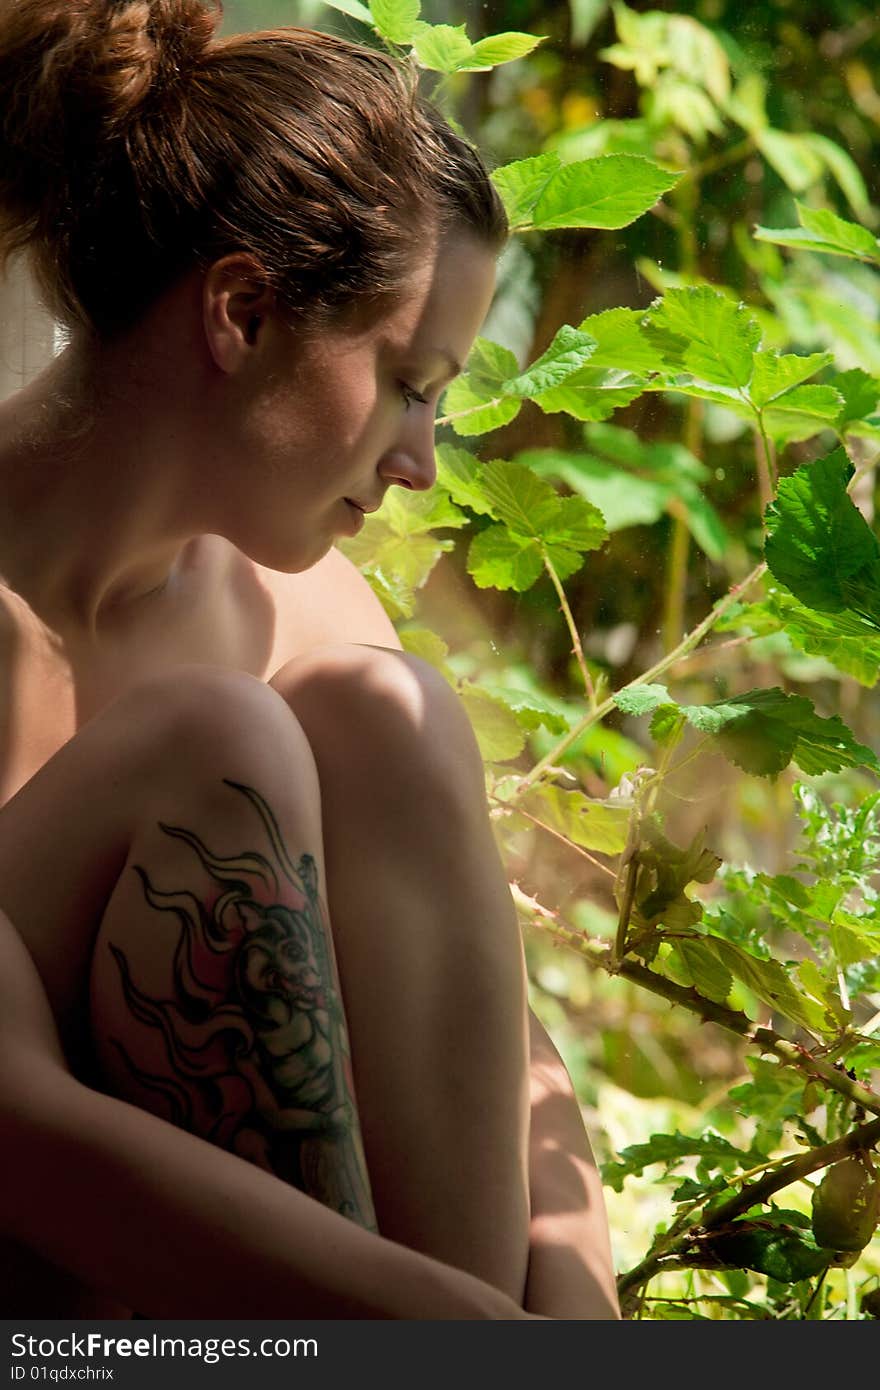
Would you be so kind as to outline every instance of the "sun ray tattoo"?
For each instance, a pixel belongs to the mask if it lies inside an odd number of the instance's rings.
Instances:
[[[151,1104],[175,1124],[239,1154],[365,1226],[376,1228],[355,1102],[347,1030],[314,858],[306,852],[294,864],[269,805],[256,790],[225,778],[223,783],[248,799],[258,813],[271,845],[271,859],[251,848],[229,858],[214,854],[191,829],[158,823],[164,833],[188,843],[218,888],[203,900],[184,888],[160,892],[141,866],[135,866],[148,904],[156,911],[175,914],[181,926],[173,958],[173,998],[153,999],[137,986],[124,951],[111,944],[125,1002],[133,1018],[160,1034],[169,1072],[159,1075],[138,1066],[118,1039],[111,1039],[133,1079],[151,1096]]]

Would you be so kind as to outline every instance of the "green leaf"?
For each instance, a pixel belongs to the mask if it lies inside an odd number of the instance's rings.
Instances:
[[[466,372],[450,384],[444,396],[444,410],[447,416],[462,416],[449,420],[456,433],[469,436],[485,433],[509,423],[518,413],[521,407],[520,399],[502,397],[502,385],[519,374],[518,362],[511,351],[487,339],[477,338],[468,360]]]
[[[324,0],[328,5],[338,11],[357,19],[368,26],[373,27],[374,21],[373,16],[368,8],[358,0]]]
[[[851,433],[861,434],[864,426],[867,433],[874,434],[880,425],[877,415],[878,405],[880,401],[880,378],[870,375],[859,367],[836,374],[830,384],[843,397],[844,405],[834,425],[839,434]]]
[[[682,939],[674,943],[672,955],[677,967],[675,978],[686,987],[695,987],[700,994],[717,1002],[725,1003],[734,982],[731,973],[701,939]]]
[[[370,0],[370,10],[375,28],[382,37],[396,44],[404,45],[411,42],[421,9],[420,0]]]
[[[589,454],[579,454],[547,449],[522,451],[516,459],[539,475],[556,477],[597,507],[602,514],[610,533],[631,525],[652,524],[665,514],[668,501],[673,492],[671,485],[631,474]]]
[[[420,66],[425,69],[447,73],[455,72],[468,62],[473,52],[473,46],[467,36],[465,26],[437,25],[419,22],[415,25],[411,36],[414,49]]]
[[[638,1176],[655,1163],[665,1164],[667,1174],[685,1159],[698,1158],[701,1166],[707,1170],[719,1168],[726,1173],[749,1167],[760,1161],[763,1155],[737,1148],[720,1135],[708,1131],[696,1136],[683,1135],[677,1130],[672,1134],[654,1133],[647,1142],[630,1145],[621,1150],[618,1161],[603,1164],[601,1170],[602,1180],[617,1192],[622,1192],[624,1179],[628,1176]]]
[[[764,1226],[758,1221],[738,1221],[712,1234],[698,1247],[706,1258],[706,1267],[713,1268],[716,1261],[724,1266],[749,1269],[766,1275],[784,1284],[795,1284],[822,1272],[829,1263],[829,1252],[814,1245],[796,1230],[777,1226]]]
[[[503,525],[494,525],[478,534],[471,543],[468,555],[467,568],[476,585],[481,588],[513,589],[521,592],[531,587],[545,570],[541,543],[531,538],[514,535]]]
[[[811,209],[799,203],[796,205],[801,226],[796,229],[776,229],[755,227],[755,239],[790,247],[880,263],[880,242],[864,227],[841,218],[828,209]]]
[[[619,691],[615,696],[615,703],[622,712],[637,717],[653,712],[661,705],[669,702],[670,698],[666,687],[659,684],[636,684]]]
[[[880,675],[880,632],[847,609],[833,614],[819,612],[806,606],[785,590],[772,589],[764,606],[758,605],[759,615],[766,614],[777,630],[783,630],[796,647],[811,656],[822,658],[866,687],[874,687]],[[749,610],[745,610],[745,621],[749,621]]]
[[[502,198],[511,229],[531,224],[536,203],[551,177],[562,167],[559,155],[553,151],[535,157],[506,164],[494,170],[491,175],[491,179]]]
[[[662,356],[642,330],[643,311],[624,308],[612,308],[585,318],[579,326],[580,330],[594,339],[596,345],[590,361],[592,366],[622,370],[637,375],[646,375],[663,369],[664,363]]]
[[[468,519],[445,495],[438,491],[415,493],[396,489],[389,491],[380,512],[368,517],[359,535],[340,543],[340,549],[358,566],[371,566],[381,572],[387,584],[413,590],[422,586],[442,553],[453,548],[453,541],[440,539],[431,533],[438,527],[461,528]]]
[[[843,447],[824,457],[802,466],[791,476],[780,481],[776,500],[767,508],[765,557],[772,575],[804,604],[821,612],[851,611],[880,631],[880,544],[845,489],[854,471]]]
[[[533,225],[537,228],[587,227],[613,229],[627,226],[652,207],[660,197],[677,183],[680,177],[641,157],[628,155],[609,155],[566,165],[549,180],[536,204]]]
[[[453,501],[460,506],[466,506],[480,515],[493,515],[492,505],[486,498],[479,480],[483,465],[468,451],[445,444],[437,445],[435,453],[437,465],[438,483],[448,491]]]
[[[484,680],[480,685],[513,711],[521,727],[531,732],[540,727],[544,727],[555,736],[560,736],[568,731],[570,726],[569,721],[559,710],[554,702],[533,691],[526,691],[499,685]]]
[[[473,47],[472,60],[464,70],[476,70],[492,68],[521,58],[532,52],[547,37],[518,32],[501,32],[487,37],[476,42]]]
[[[846,766],[865,766],[880,772],[880,764],[871,749],[859,744],[838,716],[819,717],[808,697],[784,693],[780,688],[754,690],[712,705],[680,707],[681,712],[692,726],[716,739],[722,752],[745,771],[758,775],[774,775],[793,761],[807,774],[838,770]]]
[[[823,171],[823,162],[805,137],[767,127],[755,133],[758,148],[789,188],[796,192],[803,192],[822,179]]]
[[[515,534],[533,538],[545,544],[550,551],[559,546],[567,546],[580,551],[597,549],[606,539],[604,522],[597,509],[581,498],[560,498],[553,488],[520,464],[496,461],[486,464],[480,476],[481,485],[495,516]]]
[[[858,218],[870,219],[872,210],[866,187],[858,166],[848,153],[839,145],[825,136],[814,132],[809,132],[802,137],[822,161],[837,183]]]
[[[786,969],[776,960],[758,958],[734,943],[713,935],[702,938],[708,949],[712,951],[733,977],[746,985],[755,995],[772,1009],[782,1013],[793,1022],[820,1038],[836,1031],[829,1023],[824,1008],[814,1000],[796,989]]]
[[[401,643],[405,651],[426,661],[440,671],[451,684],[456,685],[455,679],[447,664],[449,649],[445,641],[437,634],[426,628],[405,628],[398,633]]]
[[[778,442],[806,439],[813,436],[824,428],[832,429],[844,404],[843,398],[832,386],[810,385],[798,385],[768,406],[764,414],[764,426],[769,436]]]
[[[459,686],[459,694],[475,733],[482,757],[488,761],[501,762],[517,757],[525,745],[525,734],[515,716],[504,703],[476,685],[466,683]]]
[[[608,855],[618,855],[626,846],[630,812],[628,808],[619,801],[591,799],[578,791],[568,791],[548,784],[530,791],[519,802],[520,808],[558,832],[577,845]]]
[[[504,395],[522,398],[532,398],[560,384],[579,370],[591,356],[596,346],[595,340],[585,333],[568,325],[563,325],[557,331],[549,347],[525,371],[514,378],[505,382],[502,389]]]
[[[559,386],[551,389],[534,398],[537,405],[546,413],[564,412],[579,420],[596,422],[605,420],[616,410],[629,404],[645,391],[645,381],[624,371],[601,369],[588,365],[569,377]]]
[[[704,381],[734,388],[746,386],[752,376],[754,351],[760,340],[760,329],[743,305],[736,305],[724,295],[705,286],[669,291],[651,306],[649,313],[649,327],[671,366],[679,366]]]
[[[814,375],[833,361],[833,354],[829,352],[815,353],[803,356],[792,354],[782,355],[771,351],[761,350],[754,353],[754,370],[749,386],[749,396],[757,406],[764,407]]]

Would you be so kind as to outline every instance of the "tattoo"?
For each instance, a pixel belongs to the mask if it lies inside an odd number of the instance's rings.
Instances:
[[[304,853],[295,865],[284,844],[275,816],[258,791],[223,779],[256,808],[271,845],[271,858],[251,849],[231,857],[215,856],[191,830],[159,823],[162,832],[189,844],[217,887],[204,901],[185,889],[158,891],[143,868],[135,865],[149,906],[176,915],[181,925],[173,960],[173,999],[152,999],[135,984],[125,953],[111,944],[127,1008],[138,1022],[160,1032],[168,1071],[160,1076],[137,1066],[118,1039],[112,1040],[132,1076],[173,1123],[241,1155],[363,1225],[376,1228],[354,1096],[348,1036],[327,922],[320,901],[315,860]]]

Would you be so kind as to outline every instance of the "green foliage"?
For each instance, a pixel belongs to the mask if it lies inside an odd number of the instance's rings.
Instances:
[[[337,7],[371,29],[487,147],[512,230],[491,322],[443,399],[436,493],[389,498],[346,550],[373,583],[409,650],[433,662],[460,693],[484,754],[494,827],[513,880],[528,875],[529,894],[514,888],[530,952],[548,940],[589,973],[597,1018],[589,1018],[557,950],[535,984],[572,1040],[573,1074],[599,1100],[602,1078],[649,1101],[663,1085],[701,1101],[696,1118],[645,1123],[638,1143],[603,1141],[603,1177],[614,1199],[665,1200],[665,1211],[622,1258],[619,1284],[627,1317],[866,1318],[880,1270],[874,1121],[880,1114],[880,805],[876,687],[880,670],[880,563],[875,466],[880,450],[880,240],[864,174],[875,167],[880,43],[855,0],[836,0],[821,45],[792,7],[723,0],[679,14],[583,0],[535,16],[527,5],[510,16],[524,30],[471,36],[463,23],[428,24],[415,0],[340,1]],[[468,594],[461,629],[442,641],[444,583]],[[713,1048],[725,1054],[710,1103],[699,1074]]]

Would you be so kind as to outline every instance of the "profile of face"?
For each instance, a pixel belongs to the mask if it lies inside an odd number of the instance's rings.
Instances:
[[[276,570],[300,571],[316,563],[340,537],[357,534],[367,513],[377,510],[390,486],[425,491],[435,482],[434,423],[439,397],[465,361],[491,303],[495,279],[495,252],[465,231],[428,246],[400,294],[377,315],[350,312],[329,326],[300,336],[278,314],[253,315],[249,351],[232,359],[245,386],[236,420],[236,500],[229,538],[258,562]]]

